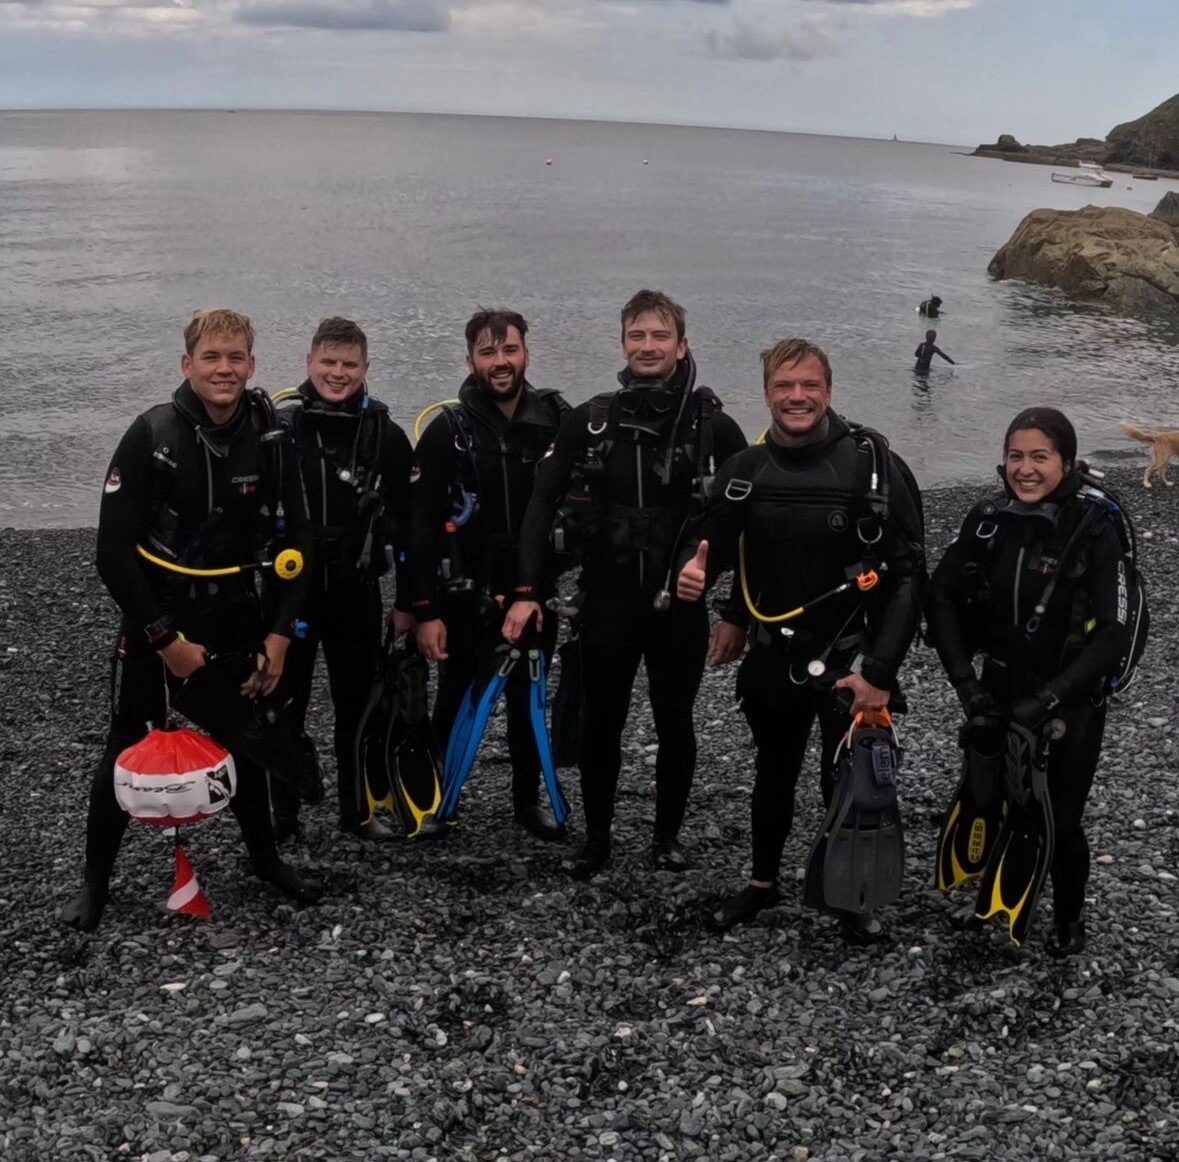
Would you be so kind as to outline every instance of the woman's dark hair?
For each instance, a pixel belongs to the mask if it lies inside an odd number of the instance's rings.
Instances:
[[[1076,465],[1077,439],[1075,428],[1069,419],[1059,410],[1049,407],[1031,407],[1020,412],[1010,423],[1004,438],[1004,455],[1006,456],[1013,434],[1019,431],[1036,430],[1043,432],[1050,440],[1053,446],[1070,469]]]

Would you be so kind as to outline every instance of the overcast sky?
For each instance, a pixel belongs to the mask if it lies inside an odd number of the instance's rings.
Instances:
[[[0,107],[274,107],[411,110],[615,119],[738,126],[974,144],[1008,131],[1024,141],[1045,143],[1099,135],[1179,92],[1179,0],[23,0],[0,0]]]

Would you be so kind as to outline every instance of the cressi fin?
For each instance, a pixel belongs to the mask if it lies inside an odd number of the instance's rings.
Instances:
[[[1051,865],[1054,841],[1054,821],[1047,785],[1047,742],[1017,723],[1009,723],[1007,728],[1004,769],[1007,812],[995,845],[981,879],[976,907],[977,919],[986,920],[1000,915],[1006,918],[1010,940],[1017,948],[1025,941],[1043,885]]]
[[[394,674],[394,647],[391,628],[386,634],[382,656],[357,728],[354,744],[354,767],[356,774],[356,805],[359,819],[362,824],[368,823],[380,809],[397,815],[398,809],[387,767],[384,744],[396,712],[397,689]]]
[[[998,838],[1005,814],[1004,776],[1005,734],[1001,721],[993,718],[975,718],[964,724],[958,737],[963,753],[961,777],[953,799],[946,813],[939,836],[937,856],[936,885],[941,892],[948,892],[968,881],[982,876]]]
[[[385,764],[407,838],[440,834],[443,828],[437,817],[442,801],[441,769],[442,759],[429,714],[428,701],[428,665],[411,640],[395,651],[393,662],[396,686],[396,707],[386,735],[384,750]]]

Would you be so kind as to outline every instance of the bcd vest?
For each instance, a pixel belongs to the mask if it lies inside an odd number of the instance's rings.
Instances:
[[[252,388],[243,397],[248,413],[224,442],[217,440],[215,428],[196,424],[173,402],[159,405],[143,414],[151,435],[151,487],[147,547],[175,562],[194,567],[216,567],[259,558],[286,527],[281,498],[285,439],[266,393]]]

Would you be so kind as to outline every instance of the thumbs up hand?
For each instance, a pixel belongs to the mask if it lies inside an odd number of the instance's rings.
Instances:
[[[683,566],[677,580],[676,592],[679,599],[688,602],[698,601],[704,594],[707,584],[708,541],[701,541],[693,558]]]

